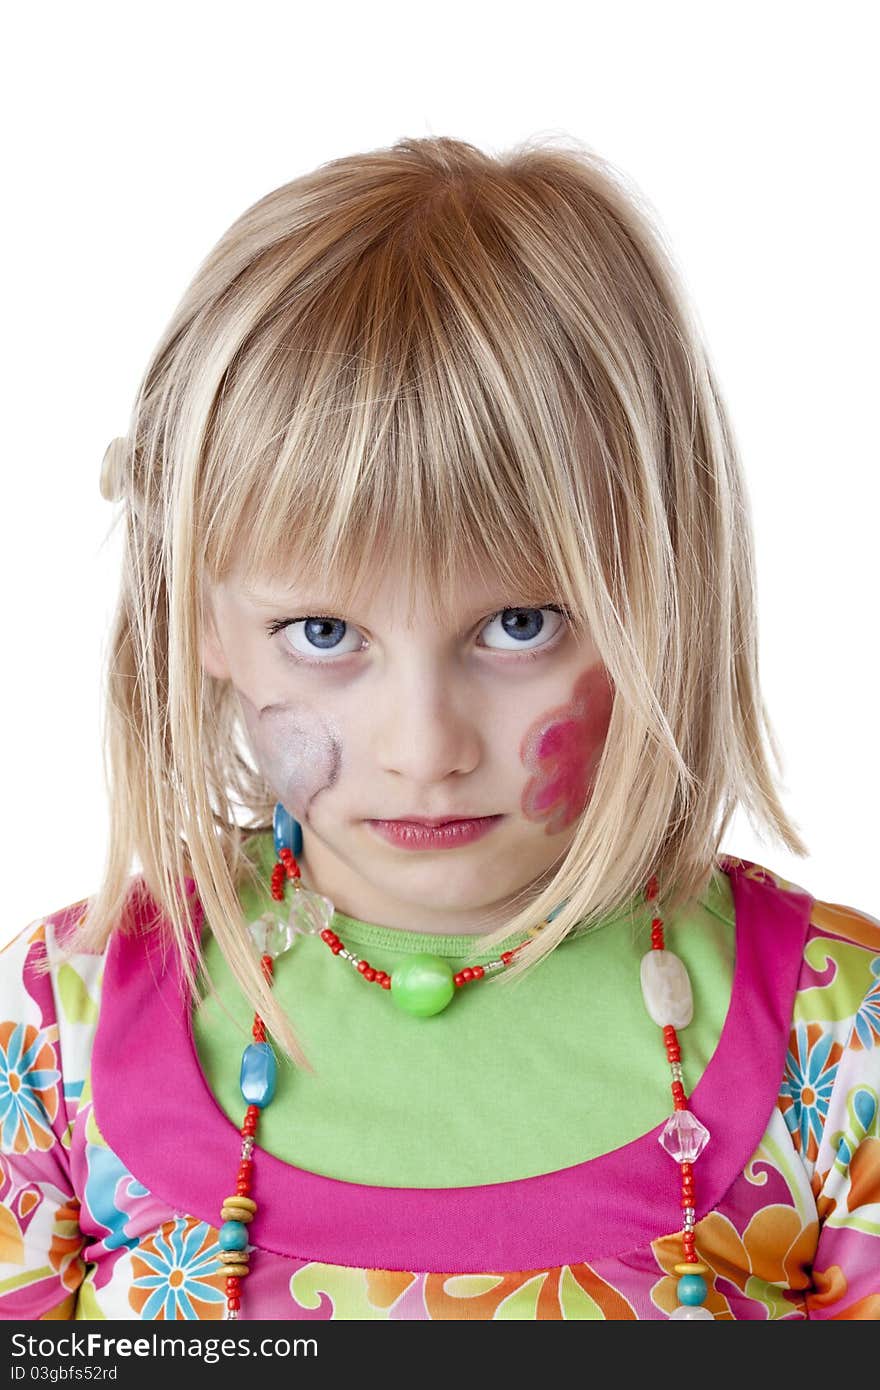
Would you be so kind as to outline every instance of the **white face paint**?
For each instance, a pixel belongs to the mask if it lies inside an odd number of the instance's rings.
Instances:
[[[298,821],[307,825],[312,801],[322,791],[333,786],[340,776],[342,757],[341,739],[338,731],[307,705],[269,704],[259,709],[243,691],[236,688],[254,758],[260,771],[277,797]]]

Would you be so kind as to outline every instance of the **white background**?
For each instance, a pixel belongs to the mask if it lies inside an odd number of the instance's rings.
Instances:
[[[871,4],[667,3],[416,4],[345,5],[154,3],[21,6],[6,24],[2,92],[6,209],[0,228],[3,264],[3,562],[4,897],[0,941],[39,916],[94,891],[104,859],[106,819],[98,730],[103,655],[116,582],[118,546],[97,482],[108,440],[126,429],[133,394],[151,349],[199,261],[235,217],[262,194],[330,158],[391,143],[402,135],[451,134],[498,153],[524,136],[574,136],[625,170],[653,206],[694,299],[740,442],[756,519],[762,687],[784,754],[783,799],[811,849],[810,860],[796,860],[738,818],[722,848],[768,864],[815,894],[880,914],[877,885],[877,535],[878,531],[876,185],[876,10]]]

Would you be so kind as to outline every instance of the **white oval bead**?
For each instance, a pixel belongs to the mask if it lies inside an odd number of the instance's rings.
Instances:
[[[687,970],[682,960],[672,951],[652,949],[643,956],[640,969],[641,985],[646,1008],[652,1020],[660,1026],[670,1025],[676,1028],[683,1028],[689,1024],[693,1015],[693,995]]]
[[[714,1320],[714,1315],[703,1305],[678,1305],[669,1316],[671,1320]]]

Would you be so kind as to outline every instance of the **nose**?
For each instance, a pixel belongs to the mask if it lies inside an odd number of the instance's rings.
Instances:
[[[479,764],[484,745],[483,704],[470,683],[433,663],[407,663],[406,668],[387,671],[380,690],[371,691],[370,698],[376,700],[376,712],[373,720],[375,757],[379,769],[403,777],[415,787],[426,787],[441,782],[451,775],[471,772]]]

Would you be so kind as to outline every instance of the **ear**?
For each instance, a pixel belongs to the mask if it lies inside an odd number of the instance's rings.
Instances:
[[[213,614],[210,605],[206,603],[203,612],[201,651],[201,657],[203,668],[207,674],[218,679],[229,679],[231,674],[219,639]]]

